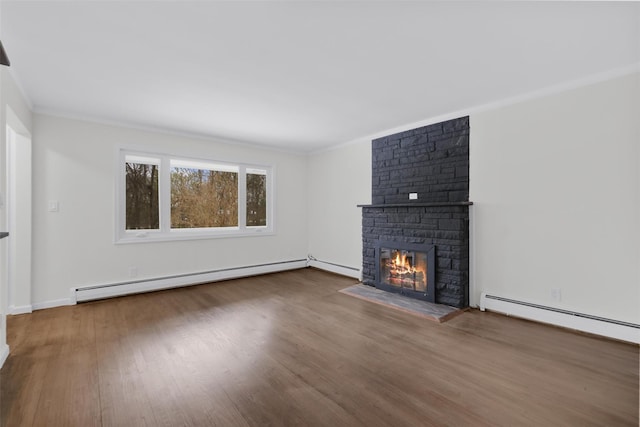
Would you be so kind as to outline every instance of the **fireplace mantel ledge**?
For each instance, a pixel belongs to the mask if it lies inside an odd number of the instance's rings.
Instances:
[[[434,207],[457,206],[469,206],[474,204],[470,201],[463,201],[461,202],[440,202],[418,203],[411,203],[389,204],[360,204],[356,207],[365,208],[393,208],[416,207]]]

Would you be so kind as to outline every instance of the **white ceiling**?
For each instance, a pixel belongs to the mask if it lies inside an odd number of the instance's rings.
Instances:
[[[301,151],[313,151],[407,124],[489,103],[604,72],[640,64],[640,3],[576,2],[509,3],[505,2],[297,1],[166,1],[72,2],[2,1],[0,8],[2,41],[12,63],[11,68],[37,111],[227,139]]]

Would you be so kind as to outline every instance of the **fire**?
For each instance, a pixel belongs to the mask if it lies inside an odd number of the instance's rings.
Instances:
[[[404,288],[412,289],[415,291],[425,291],[427,278],[427,262],[426,255],[420,252],[399,250],[388,250],[387,255],[381,262],[381,266],[384,270],[383,275],[383,283]]]
[[[414,273],[416,270],[407,259],[406,253],[401,256],[400,252],[396,252],[396,257],[392,262],[393,266],[392,267],[395,271],[396,274],[401,274]]]

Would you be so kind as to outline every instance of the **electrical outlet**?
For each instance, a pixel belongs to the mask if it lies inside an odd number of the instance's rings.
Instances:
[[[409,200],[417,200],[418,198],[418,193],[409,193]]]
[[[551,297],[553,301],[560,302],[561,300],[561,289],[557,288],[552,288],[551,291]]]

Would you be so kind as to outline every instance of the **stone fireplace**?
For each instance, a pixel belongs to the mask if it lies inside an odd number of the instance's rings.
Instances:
[[[469,118],[463,117],[376,139],[372,143],[372,205],[362,205],[363,259],[363,283],[416,298],[461,308],[468,306],[469,259],[469,181]]]

